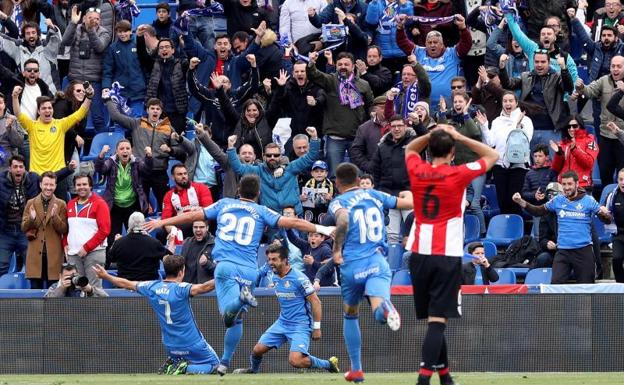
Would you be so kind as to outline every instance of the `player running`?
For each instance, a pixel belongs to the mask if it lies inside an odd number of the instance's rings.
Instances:
[[[218,357],[214,350],[206,341],[196,324],[190,304],[190,297],[209,292],[214,289],[214,280],[209,281],[202,284],[191,284],[182,282],[185,270],[185,259],[178,255],[168,255],[163,258],[163,263],[166,276],[164,280],[136,282],[110,275],[102,266],[98,265],[93,267],[98,277],[106,280],[118,287],[135,291],[139,294],[148,298],[150,304],[158,316],[162,337],[162,341],[167,351],[168,357],[158,374],[209,374],[215,371],[219,363]]]
[[[260,193],[260,179],[255,175],[244,175],[239,182],[239,191],[240,199],[223,198],[203,210],[189,212],[170,218],[148,222],[143,227],[148,231],[162,226],[183,224],[208,219],[217,221],[216,242],[211,254],[217,263],[215,270],[215,282],[219,309],[227,329],[224,338],[224,352],[217,372],[221,375],[226,374],[232,357],[242,335],[242,322],[241,313],[246,310],[246,305],[256,308],[257,302],[252,293],[252,289],[257,279],[257,253],[261,239],[266,227],[294,228],[306,232],[318,232],[329,236],[333,228],[313,224],[297,218],[282,216],[268,208],[256,203]]]
[[[275,243],[268,246],[266,253],[269,266],[275,274],[272,280],[274,289],[280,305],[280,314],[277,320],[265,332],[254,347],[250,356],[251,367],[233,371],[239,374],[245,373],[250,374],[259,372],[263,355],[273,348],[277,349],[286,342],[290,342],[289,364],[296,368],[317,368],[324,369],[332,373],[339,373],[337,357],[332,357],[327,360],[320,359],[309,354],[310,336],[315,340],[319,340],[321,336],[321,324],[322,310],[321,303],[310,281],[303,273],[292,268],[289,263],[288,248]]]
[[[455,384],[449,372],[447,350],[444,332],[448,318],[457,318],[461,314],[458,305],[458,298],[462,278],[461,274],[464,232],[463,218],[466,186],[475,178],[483,174],[493,166],[498,158],[497,152],[486,145],[462,135],[451,126],[439,124],[433,131],[410,142],[405,151],[407,168],[413,194],[415,231],[410,260],[410,270],[417,317],[421,319],[428,318],[428,327],[422,346],[422,357],[417,385],[428,385],[435,370],[437,370],[442,385],[451,385]],[[455,153],[456,144],[475,152],[480,158],[476,161],[458,166],[451,166]],[[419,155],[428,145],[432,160],[430,164],[421,159]]]
[[[351,364],[351,370],[344,374],[347,381],[362,382],[364,378],[361,362],[361,336],[358,319],[359,305],[364,296],[368,296],[376,321],[382,324],[387,324],[393,332],[400,328],[400,317],[390,300],[391,271],[385,258],[379,250],[386,247],[386,234],[384,216],[384,209],[411,209],[413,205],[411,194],[403,191],[398,198],[373,189],[363,189],[359,188],[358,167],[350,163],[341,163],[336,170],[336,187],[342,193],[332,201],[328,210],[336,218],[336,227],[333,251],[333,261],[340,266],[341,278],[341,288],[344,304],[343,334]]]

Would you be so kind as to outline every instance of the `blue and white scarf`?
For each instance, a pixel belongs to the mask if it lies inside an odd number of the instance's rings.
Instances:
[[[399,94],[394,100],[394,109],[396,113],[401,115],[403,118],[407,118],[409,113],[413,111],[416,104],[419,100],[418,82],[414,81],[406,90],[402,82],[397,83],[394,87],[398,88],[400,90]],[[402,93],[404,97],[399,97]]]
[[[112,82],[111,89],[109,94],[112,101],[115,102],[120,112],[130,117],[131,112],[131,108],[127,104],[127,98],[121,95],[121,90],[125,88],[118,82]]]
[[[140,15],[140,10],[136,4],[132,4],[127,0],[122,0],[114,5],[117,12],[119,19],[126,20],[130,22],[136,17]]]
[[[215,1],[208,6],[201,8],[196,8],[185,11],[181,16],[176,19],[172,27],[177,33],[184,35],[188,34],[189,20],[190,17],[216,17],[224,17],[224,10],[223,5]]]
[[[380,34],[390,34],[392,31],[392,27],[396,26],[396,22],[395,18],[399,13],[399,1],[395,1],[394,3],[389,4],[385,1],[383,1],[387,4],[379,21],[377,31]]]

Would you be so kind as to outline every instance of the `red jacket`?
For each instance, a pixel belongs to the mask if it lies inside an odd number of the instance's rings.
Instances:
[[[110,213],[107,203],[99,196],[93,192],[84,206],[79,211],[78,206],[78,196],[67,203],[67,217],[69,228],[68,232],[63,241],[63,245],[68,245],[68,254],[74,255],[77,254],[81,247],[88,253],[94,250],[106,248],[107,243],[106,241],[111,229]]]
[[[559,144],[561,151],[555,155],[552,164],[552,169],[559,173],[558,180],[561,183],[561,175],[568,170],[573,170],[579,175],[579,187],[593,186],[592,175],[592,170],[599,152],[598,145],[593,135],[589,134],[583,129],[578,129],[575,134],[575,138],[576,146],[571,150],[572,139],[564,138]]]
[[[200,207],[206,207],[211,205],[213,201],[210,189],[206,185],[199,183],[191,182],[191,187],[194,188],[197,198],[199,204],[195,205],[191,204],[189,200],[188,193],[189,189],[182,189],[177,186],[167,192],[163,199],[162,219],[173,217],[180,213],[189,211],[193,208]],[[179,206],[176,207],[176,204],[172,200],[174,192],[179,195]]]

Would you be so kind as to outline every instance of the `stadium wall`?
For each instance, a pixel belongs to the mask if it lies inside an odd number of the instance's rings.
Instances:
[[[460,371],[499,371],[503,372],[542,371],[621,371],[624,345],[621,340],[624,327],[624,296],[611,294],[543,295],[464,295],[463,300],[463,319],[451,321],[447,332],[452,370]],[[0,298],[0,354],[3,358],[0,370],[1,374],[88,373],[154,373],[165,358],[157,320],[146,300],[138,297],[80,299]],[[394,333],[374,322],[368,305],[364,305],[360,316],[363,339],[363,364],[367,372],[416,372],[426,324],[415,319],[411,295],[393,296],[393,300],[402,315],[403,326],[399,332]],[[339,356],[343,370],[348,368],[348,360],[342,337],[342,321],[341,298],[336,295],[323,295],[323,339],[319,342],[311,342],[311,353],[320,357]],[[259,307],[246,314],[243,338],[234,359],[233,367],[248,367],[248,353],[263,331],[278,317],[278,303],[273,296],[259,296]],[[217,311],[216,297],[202,296],[191,300],[198,325],[206,338],[219,355],[222,351],[224,329]],[[262,370],[266,372],[293,372],[287,363],[287,346],[278,351],[269,353],[263,362]]]

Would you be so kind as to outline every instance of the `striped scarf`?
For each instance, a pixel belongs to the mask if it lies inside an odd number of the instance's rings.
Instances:
[[[354,74],[352,73],[347,79],[343,78],[339,76],[339,87],[338,92],[340,100],[341,105],[345,106],[348,105],[350,109],[355,109],[365,104],[364,103],[362,96],[360,92],[357,88],[354,81]]]

